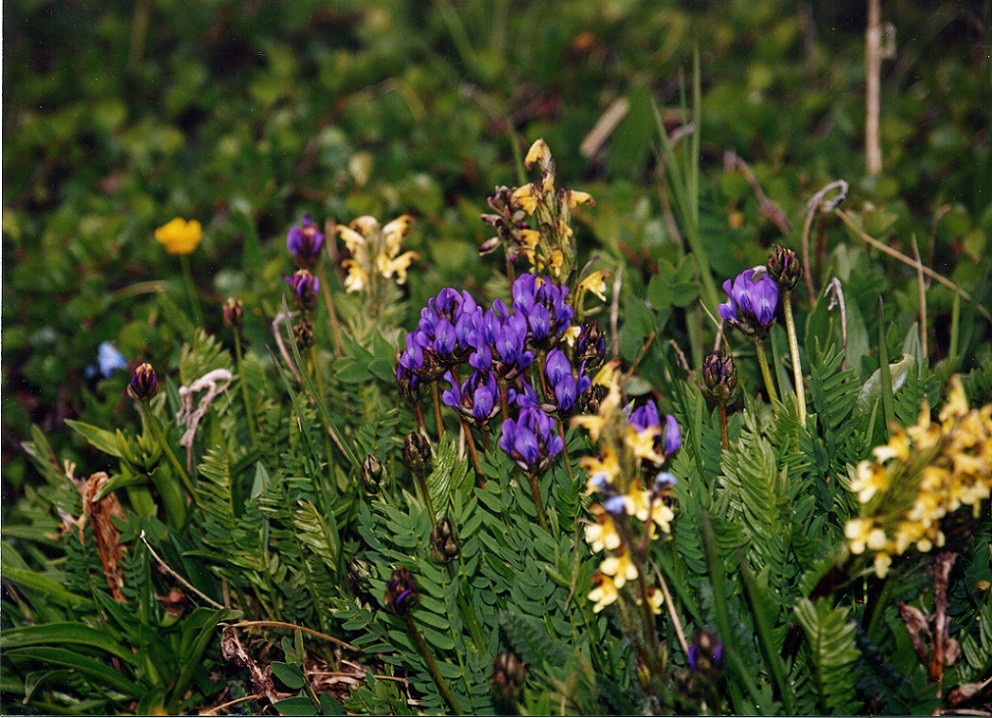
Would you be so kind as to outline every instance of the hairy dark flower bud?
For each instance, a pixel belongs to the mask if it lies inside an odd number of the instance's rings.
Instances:
[[[733,357],[721,348],[705,357],[702,367],[702,376],[707,387],[714,398],[722,404],[727,404],[733,397],[737,383],[737,371]]]
[[[303,351],[310,348],[315,342],[315,336],[312,324],[308,318],[303,317],[294,325],[293,330],[295,340],[300,350]]]
[[[225,326],[232,327],[240,327],[242,322],[243,314],[243,304],[238,300],[230,297],[226,302],[223,308],[223,319]]]
[[[420,599],[419,595],[416,591],[413,579],[409,571],[401,567],[394,569],[391,579],[387,581],[384,596],[385,602],[388,608],[398,615],[405,616],[410,610]]]
[[[446,516],[436,524],[431,535],[431,553],[433,562],[446,564],[459,554],[460,548],[454,524]]]
[[[715,635],[707,631],[701,631],[695,635],[688,651],[688,662],[690,670],[695,673],[710,674],[717,674],[721,668],[723,648],[722,644]]]
[[[500,654],[495,658],[491,685],[494,694],[497,699],[505,703],[514,702],[518,697],[526,680],[526,668],[521,660],[511,652],[505,652]]]
[[[602,365],[606,357],[606,334],[596,321],[587,321],[582,326],[581,332],[576,343],[576,362],[581,365],[585,363],[585,371],[590,374]]]
[[[349,563],[348,572],[348,578],[355,593],[368,593],[370,588],[370,580],[378,577],[378,572],[374,563],[368,561],[362,558],[356,557]]]
[[[790,290],[795,288],[803,276],[803,268],[794,251],[777,244],[773,249],[768,259],[767,266],[770,275],[780,287]]]
[[[371,454],[367,454],[363,462],[362,480],[364,489],[369,493],[374,493],[378,490],[385,473],[384,467],[378,458]]]
[[[430,469],[433,452],[428,438],[420,432],[412,432],[405,437],[403,451],[404,461],[414,473],[420,476],[426,475]]]
[[[127,392],[133,399],[145,401],[149,400],[154,397],[158,390],[158,382],[156,373],[151,364],[146,362],[138,366],[133,373],[131,379],[127,388]]]

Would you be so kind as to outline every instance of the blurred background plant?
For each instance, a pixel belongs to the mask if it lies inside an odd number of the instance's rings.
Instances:
[[[526,183],[525,153],[539,136],[554,150],[558,181],[596,197],[571,214],[579,271],[598,256],[604,352],[622,360],[625,399],[652,399],[683,426],[684,447],[671,463],[676,519],[650,559],[674,590],[659,620],[667,711],[902,712],[986,705],[991,633],[987,510],[945,534],[962,537],[956,561],[912,554],[884,581],[835,552],[858,508],[848,472],[891,438],[891,424],[915,425],[923,398],[937,411],[948,377],[961,371],[972,408],[992,401],[988,235],[992,232],[990,2],[886,3],[883,20],[896,26],[895,55],[881,65],[881,174],[865,176],[865,6],[859,3],[433,2],[429,4],[140,0],[99,4],[23,0],[5,9],[3,276],[3,708],[47,712],[193,711],[230,702],[233,710],[400,712],[452,709],[404,618],[379,610],[394,566],[410,569],[422,600],[410,615],[462,710],[638,711],[639,670],[621,626],[584,600],[598,562],[579,538],[590,501],[567,459],[593,450],[582,432],[572,429],[538,486],[548,506],[547,529],[538,525],[530,490],[498,444],[499,420],[475,435],[494,440],[475,465],[458,443],[460,420],[418,417],[396,393],[394,360],[424,306],[446,286],[469,291],[483,308],[511,296],[501,254],[480,258],[495,188]],[[776,242],[797,250],[807,271],[794,291],[799,354],[778,322],[765,345],[780,402],[767,403],[753,345],[716,326],[720,284],[765,261]],[[413,219],[385,261],[403,260],[372,294],[348,291],[349,234],[408,215]],[[325,240],[310,307],[297,306],[284,277],[295,272],[285,238],[307,211]],[[153,233],[176,215],[202,222],[202,242],[178,270]],[[133,369],[148,361],[161,390],[138,405],[125,392]],[[808,378],[810,424],[801,427],[792,376],[796,355]],[[719,336],[734,354],[736,391],[727,388],[725,359],[705,363]],[[923,630],[949,614],[961,657],[946,652],[950,634]],[[712,413],[695,376],[700,375],[718,400]],[[838,179],[846,188],[825,198],[818,193]],[[188,405],[182,430],[172,419]]]

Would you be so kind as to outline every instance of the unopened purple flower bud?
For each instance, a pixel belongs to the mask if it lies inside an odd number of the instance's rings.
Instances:
[[[583,324],[579,337],[576,343],[576,351],[575,358],[577,362],[585,365],[586,371],[593,373],[603,364],[606,356],[606,349],[605,334],[599,324],[594,321],[589,321]]]
[[[317,295],[320,285],[318,278],[306,269],[300,269],[290,277],[286,277],[285,280],[292,288],[297,306],[305,311],[309,311],[315,306]]]
[[[666,415],[665,425],[663,431],[663,455],[667,458],[673,455],[681,446],[681,434],[680,427],[674,416],[670,415]]]
[[[797,286],[803,275],[803,268],[794,251],[783,247],[780,245],[776,245],[769,256],[767,264],[769,274],[776,283],[783,289],[792,290]]]
[[[287,236],[287,248],[292,254],[297,265],[302,268],[312,268],[317,261],[325,236],[319,232],[309,213],[304,213],[301,225],[291,227]]]
[[[133,373],[126,392],[134,399],[141,401],[147,401],[154,397],[158,390],[158,383],[157,376],[151,364],[146,362],[138,366]]]
[[[715,673],[721,669],[723,646],[717,637],[708,631],[703,630],[695,635],[689,649],[687,658],[690,670],[696,673]]]
[[[403,458],[406,465],[418,476],[425,476],[430,469],[433,457],[433,452],[429,439],[423,434],[419,432],[411,432],[405,436],[403,451]]]
[[[460,549],[455,526],[449,518],[444,517],[435,526],[430,537],[432,561],[445,564],[459,555]]]
[[[521,660],[513,653],[506,652],[498,655],[494,661],[492,681],[491,683],[493,692],[496,698],[504,703],[510,703],[516,700],[525,684],[527,671]]]
[[[413,578],[407,569],[401,567],[394,570],[391,579],[387,581],[384,596],[385,603],[388,608],[398,615],[405,616],[420,599],[419,595],[416,590]]]
[[[378,458],[372,454],[366,454],[362,468],[362,478],[363,488],[369,493],[373,493],[377,492],[385,475],[385,470],[382,464]]]
[[[721,348],[705,357],[702,366],[702,374],[704,382],[712,395],[717,401],[723,404],[729,403],[735,392],[737,381],[737,370],[733,357]]]
[[[234,298],[229,298],[225,303],[223,309],[223,321],[226,327],[240,327],[242,322],[243,314],[243,306],[241,302]]]

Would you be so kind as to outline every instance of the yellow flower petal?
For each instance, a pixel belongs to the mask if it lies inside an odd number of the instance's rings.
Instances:
[[[551,157],[550,150],[547,144],[543,138],[539,138],[531,146],[525,158],[525,167],[529,170],[535,162],[539,162],[542,168],[547,165]]]

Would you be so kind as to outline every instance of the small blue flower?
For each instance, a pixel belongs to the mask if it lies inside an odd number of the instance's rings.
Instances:
[[[84,374],[87,378],[95,378],[98,374],[100,378],[109,378],[114,372],[128,368],[128,363],[126,359],[116,348],[112,342],[104,341],[99,345],[97,361],[95,365],[91,365],[85,369]]]

